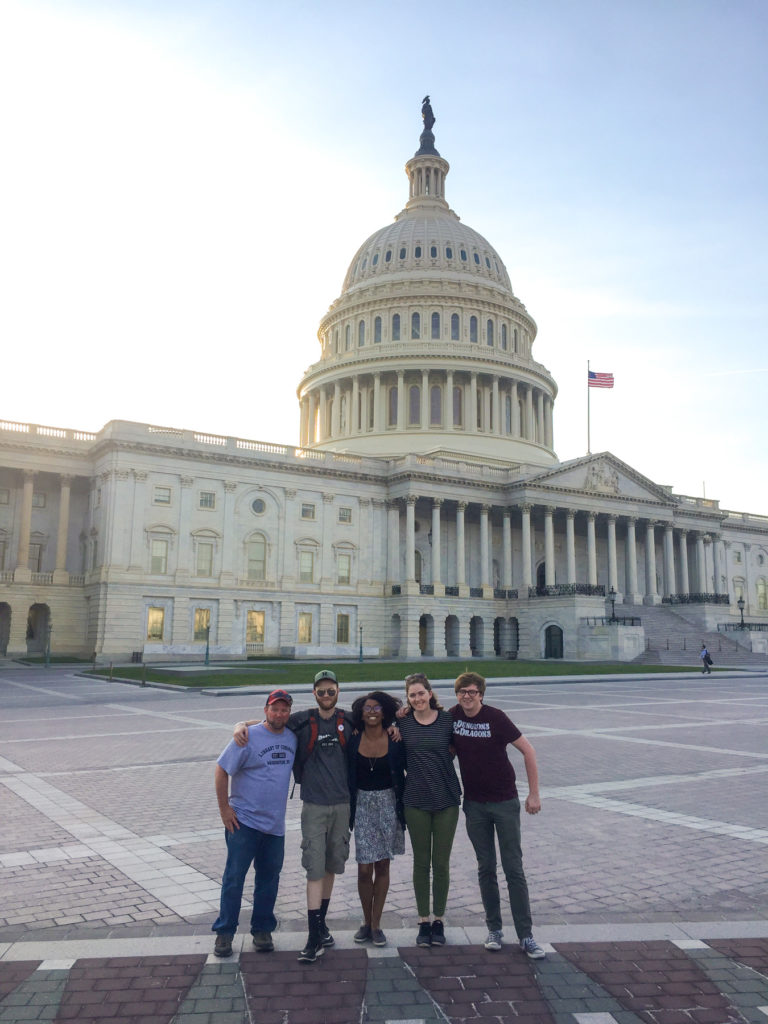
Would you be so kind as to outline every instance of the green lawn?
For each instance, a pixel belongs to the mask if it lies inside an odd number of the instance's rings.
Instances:
[[[171,683],[192,688],[205,688],[247,686],[262,686],[269,689],[311,682],[316,672],[323,668],[332,667],[341,684],[377,683],[403,679],[412,672],[423,671],[432,679],[453,679],[468,668],[490,679],[497,677],[626,674],[690,671],[699,666],[641,666],[624,663],[595,663],[555,661],[486,660],[470,659],[437,661],[340,663],[324,662],[317,663],[288,661],[234,667],[228,670],[213,666],[206,671],[186,672],[183,667],[146,667],[146,681]],[[121,678],[141,680],[145,670],[143,666],[121,666],[114,669],[114,675]],[[97,675],[109,675],[102,668]]]

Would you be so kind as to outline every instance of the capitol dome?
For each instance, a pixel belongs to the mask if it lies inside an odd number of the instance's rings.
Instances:
[[[554,464],[552,415],[557,386],[548,371],[531,357],[537,325],[514,294],[502,258],[481,234],[463,223],[445,200],[445,181],[450,166],[435,149],[431,108],[427,100],[419,151],[406,164],[410,196],[393,223],[374,232],[360,247],[349,265],[340,294],[323,318],[318,331],[322,358],[307,369],[298,390],[301,412],[300,442],[305,447],[386,457],[414,454],[453,456],[489,462],[541,466]]]

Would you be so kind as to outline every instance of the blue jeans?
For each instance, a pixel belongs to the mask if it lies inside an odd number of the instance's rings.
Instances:
[[[219,915],[212,927],[212,931],[233,935],[237,930],[245,878],[252,863],[255,870],[255,882],[251,920],[251,933],[274,931],[277,925],[274,911],[284,854],[284,836],[270,835],[242,824],[233,834],[226,830],[227,860],[222,880]]]
[[[500,854],[509,894],[510,906],[517,935],[520,939],[532,935],[532,923],[527,883],[523,869],[520,822],[520,801],[516,798],[507,801],[483,803],[464,799],[464,809],[467,833],[474,848],[478,863],[478,877],[488,930],[501,930],[502,924],[499,887],[497,877],[496,840],[498,836]]]

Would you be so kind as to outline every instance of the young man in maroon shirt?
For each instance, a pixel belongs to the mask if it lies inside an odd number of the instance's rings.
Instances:
[[[454,720],[453,742],[459,762],[464,790],[464,809],[467,832],[477,857],[479,884],[489,933],[484,945],[487,950],[501,950],[503,936],[499,887],[497,879],[496,837],[508,888],[511,911],[521,949],[530,959],[542,959],[546,953],[533,939],[531,914],[526,878],[523,870],[520,825],[520,809],[514,769],[505,751],[510,743],[522,753],[528,780],[529,792],[525,802],[526,812],[538,814],[541,808],[538,784],[538,771],[534,748],[503,711],[483,704],[486,683],[483,677],[473,672],[465,672],[456,679],[455,690],[460,704],[449,710]]]

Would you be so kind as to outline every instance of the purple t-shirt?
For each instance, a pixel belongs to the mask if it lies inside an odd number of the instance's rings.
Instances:
[[[458,704],[449,710],[454,722],[452,742],[457,753],[462,779],[465,800],[480,802],[501,802],[517,797],[515,773],[506,751],[507,745],[516,741],[522,734],[505,713],[495,707],[483,705],[476,716],[469,718]]]
[[[285,834],[286,806],[297,742],[295,735],[287,728],[277,735],[262,724],[249,726],[249,739],[246,747],[240,747],[232,740],[216,761],[230,777],[230,803],[236,813],[239,822],[264,833],[280,836]]]

